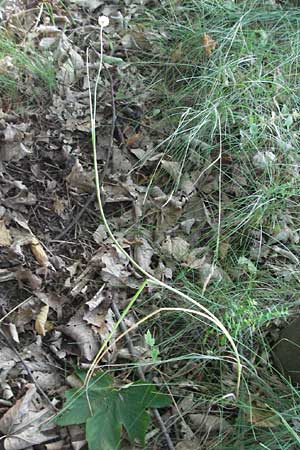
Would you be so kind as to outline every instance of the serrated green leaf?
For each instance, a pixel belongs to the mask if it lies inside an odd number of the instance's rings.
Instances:
[[[144,445],[145,436],[150,420],[149,413],[145,410],[148,406],[149,397],[146,392],[147,386],[129,386],[131,387],[119,390],[119,396],[117,404],[118,416],[119,420],[125,428],[128,434],[129,440],[133,443],[135,439],[139,440]]]
[[[88,419],[86,423],[86,437],[89,446],[89,450],[112,450],[118,449],[120,445],[121,433],[122,427],[118,420],[114,400],[110,403],[104,402],[100,404],[96,414]]]
[[[100,397],[104,401],[106,396],[108,395],[112,389],[113,378],[101,372],[91,379],[88,388],[88,392],[85,387],[78,389],[69,389],[66,393],[66,401],[63,414],[58,416],[56,420],[57,423],[62,426],[74,424],[81,424],[86,422],[89,417],[97,411]],[[83,384],[87,373],[83,371],[75,371],[76,374]]]
[[[155,386],[142,382],[136,382],[120,388],[113,385],[113,379],[109,376],[101,372],[91,379],[88,389],[88,393],[85,388],[79,390],[71,389],[66,392],[66,401],[63,412],[56,420],[59,425],[66,425],[86,423],[86,437],[89,446],[89,450],[119,450],[120,446],[121,432],[123,426],[126,429],[129,439],[132,443],[137,439],[143,445],[145,441],[145,437],[150,418],[149,414],[147,410],[154,407],[165,407],[170,405],[170,397],[162,393],[158,392]],[[85,372],[76,372],[82,383],[85,378]]]

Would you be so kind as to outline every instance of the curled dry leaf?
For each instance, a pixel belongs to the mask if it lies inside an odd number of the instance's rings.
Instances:
[[[140,240],[140,244],[137,245],[134,250],[135,258],[138,264],[145,270],[149,273],[152,273],[151,263],[154,252],[151,246],[146,239],[142,238]]]
[[[18,332],[15,324],[10,322],[8,325],[8,330],[10,335],[14,342],[15,342],[19,344],[20,343],[19,338]]]
[[[276,155],[272,152],[268,151],[262,152],[263,151],[258,151],[253,157],[253,165],[257,168],[263,170],[267,169],[269,167],[275,163],[276,163]]]
[[[110,308],[106,311],[103,311],[98,307],[93,310],[88,311],[84,314],[83,318],[87,323],[91,325],[94,332],[100,336],[102,342],[104,342],[114,328],[115,324],[115,317],[113,312]],[[109,342],[111,346],[107,354],[104,359],[110,362],[114,362],[116,359],[116,347],[114,342]]]
[[[36,292],[35,295],[46,305],[56,312],[58,320],[61,320],[62,316],[63,307],[69,302],[69,300],[66,296],[60,295],[50,292],[47,293],[43,292]]]
[[[96,354],[99,348],[99,340],[94,332],[88,324],[83,321],[83,317],[85,312],[82,306],[76,313],[69,321],[66,325],[62,326],[61,329],[63,333],[71,337],[78,346],[81,352],[82,357],[88,361],[92,361]]]
[[[123,261],[119,254],[117,253],[115,249],[112,249],[111,253],[104,254],[102,258],[102,263],[106,266],[101,270],[101,274],[103,281],[114,287],[123,287],[127,285],[130,273],[127,269],[128,263],[127,261]]]
[[[205,33],[204,32],[203,39],[203,43],[205,54],[208,58],[210,58],[213,50],[216,48],[217,44],[217,43],[209,34]]]
[[[48,316],[49,310],[49,306],[47,305],[43,305],[45,306],[42,306],[36,318],[35,325],[35,329],[38,334],[42,336],[45,336],[47,330],[46,329],[46,324]]]
[[[41,287],[42,283],[42,279],[36,275],[32,273],[33,272],[29,269],[25,268],[26,269],[21,268],[16,271],[16,277],[17,281],[21,284],[23,282],[28,283],[29,287],[34,291],[39,291]]]
[[[85,171],[84,169],[78,160],[77,159],[70,173],[66,178],[67,183],[73,188],[77,189],[80,192],[92,192],[94,189],[93,174],[94,173]]]
[[[0,247],[5,247],[10,246],[12,242],[12,238],[9,231],[6,226],[5,221],[6,220],[2,219],[0,221]]]
[[[48,420],[53,412],[47,409],[39,407],[40,402],[34,402],[37,396],[36,387],[32,384],[27,384],[28,389],[25,395],[21,398],[4,414],[0,420],[0,431],[5,435],[4,444],[5,450],[20,450],[27,449],[56,437],[55,433],[51,430],[56,426]]]
[[[174,181],[177,181],[178,177],[178,176],[180,173],[180,165],[178,162],[163,160],[162,159],[161,164],[162,168],[167,172]]]
[[[30,125],[23,123],[17,125],[15,124],[7,124],[6,128],[3,132],[4,136],[4,142],[1,143],[0,154],[0,161],[18,161],[22,159],[26,156],[32,153],[31,148],[32,138],[31,134],[27,130]]]
[[[229,431],[231,428],[231,424],[223,418],[219,416],[208,414],[199,413],[197,414],[190,414],[189,416],[191,423],[192,428],[198,431],[205,432],[205,433],[216,432],[220,433],[225,431]]]
[[[102,244],[105,239],[106,241],[107,235],[107,233],[104,225],[102,224],[100,224],[97,228],[95,232],[93,233],[93,237],[95,242],[100,245]]]
[[[176,445],[175,450],[199,450],[201,447],[201,443],[199,440],[195,439],[191,440],[185,440],[180,442]]]
[[[33,254],[39,264],[44,267],[48,267],[49,265],[49,260],[47,255],[45,251],[37,238],[33,237],[30,244],[30,247]]]
[[[180,262],[185,259],[188,253],[189,249],[189,243],[185,240],[179,237],[172,238],[168,235],[165,241],[162,246],[162,250],[169,256],[174,257],[175,261]]]
[[[3,382],[2,384],[1,382],[2,397],[3,399],[8,400],[12,399],[14,396],[13,392],[9,384],[5,382]]]

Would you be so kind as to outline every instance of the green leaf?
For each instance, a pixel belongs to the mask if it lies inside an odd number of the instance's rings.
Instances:
[[[86,423],[86,436],[89,446],[89,450],[107,450],[118,449],[120,445],[122,425],[118,421],[115,405],[115,401],[110,400],[111,404],[107,401],[100,404],[96,414],[88,419]]]
[[[150,331],[151,330],[147,330],[147,331],[144,337],[145,337],[145,343],[151,347],[153,347],[155,344],[155,339],[152,335]]]
[[[153,347],[151,350],[151,356],[152,360],[154,363],[157,362],[159,354],[160,354],[160,352],[158,348],[159,347]]]
[[[109,64],[113,65],[111,64],[121,65],[125,63],[123,59],[118,57],[109,56],[107,55],[103,55],[103,62]]]
[[[91,379],[88,390],[84,387],[79,390],[71,389],[66,392],[66,402],[61,414],[55,421],[60,425],[66,425],[86,423],[86,437],[89,446],[89,450],[118,450],[120,446],[122,431],[123,426],[126,429],[129,439],[133,443],[136,439],[144,446],[146,432],[150,421],[149,408],[154,408],[166,407],[170,405],[170,396],[159,392],[154,385],[143,382],[135,382],[122,387],[114,387],[113,378],[101,372]],[[85,372],[77,371],[77,375],[83,383],[85,378]]]
[[[63,410],[63,414],[58,416],[56,422],[60,425],[65,426],[63,425],[80,424],[85,423],[89,417],[97,411],[99,404],[99,397],[101,396],[104,401],[109,394],[112,388],[112,378],[102,372],[91,379],[88,390],[88,392],[84,386],[79,389],[71,389],[66,392],[66,402]],[[84,383],[86,373],[83,371],[76,371],[76,375],[80,378],[81,382]]]

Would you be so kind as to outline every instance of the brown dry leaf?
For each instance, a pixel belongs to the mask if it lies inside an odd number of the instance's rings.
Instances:
[[[3,346],[0,350],[1,371],[1,382],[4,382],[8,376],[10,371],[20,360],[19,358],[13,350],[8,347]]]
[[[142,238],[141,237],[140,242],[135,248],[134,251],[135,258],[139,265],[145,270],[149,273],[153,272],[151,267],[152,259],[154,253],[153,249],[146,239]]]
[[[167,172],[174,181],[177,181],[180,173],[180,169],[181,167],[179,163],[178,162],[163,160],[162,159],[161,164],[162,168]]]
[[[15,78],[16,76],[16,68],[14,64],[13,65],[13,60],[11,56],[6,56],[3,58],[1,58],[0,63],[0,74],[3,75],[7,75],[7,74],[11,75],[15,74]]]
[[[140,142],[142,137],[142,132],[138,132],[138,133],[133,134],[126,139],[126,144],[129,148],[134,147],[140,146]]]
[[[48,267],[50,263],[47,255],[45,251],[37,238],[33,237],[30,244],[30,247],[33,254],[39,264],[44,267]]]
[[[1,143],[0,154],[0,161],[18,161],[33,152],[30,148],[32,143],[32,138],[31,134],[26,131],[30,125],[23,123],[17,125],[15,124],[8,124],[3,132],[4,136],[4,142]]]
[[[28,283],[29,287],[34,291],[39,291],[42,285],[42,279],[36,275],[32,273],[31,269],[25,268],[26,269],[21,268],[16,271],[16,277],[17,281],[21,284],[23,282]]]
[[[45,336],[47,330],[46,329],[46,324],[49,311],[49,306],[47,305],[43,305],[45,306],[42,306],[36,318],[35,325],[35,329],[38,334],[42,336]]]
[[[102,308],[98,307],[94,309],[91,309],[84,314],[83,318],[86,322],[92,326],[93,331],[99,335],[102,343],[105,341],[115,326],[115,317],[113,312],[111,308],[106,311],[101,311]],[[113,337],[110,341],[111,346],[107,354],[105,355],[104,360],[111,362],[115,362],[117,354],[117,350]]]
[[[119,254],[116,250],[112,248],[111,252],[107,253],[102,256],[102,262],[105,266],[101,271],[102,280],[106,282],[110,285],[114,287],[123,287],[128,284],[128,280],[131,274],[127,269],[128,263],[127,259],[124,259],[123,255]]]
[[[170,56],[172,64],[173,63],[175,63],[181,61],[183,56],[182,42],[180,42],[178,46],[172,51]]]
[[[10,246],[12,242],[12,238],[10,232],[6,227],[5,221],[6,220],[2,219],[0,221],[0,247],[5,247]]]
[[[206,433],[215,432],[221,433],[222,432],[231,430],[231,426],[228,421],[223,418],[219,416],[208,414],[200,413],[195,414],[190,414],[189,416],[191,424],[192,429]]]
[[[30,448],[33,445],[38,445],[51,439],[55,438],[55,433],[51,432],[51,434],[48,432],[55,427],[54,423],[48,420],[51,416],[52,412],[45,408],[38,408],[38,403],[34,401],[37,395],[35,385],[31,384],[27,384],[28,389],[25,395],[20,399],[4,414],[0,420],[0,431],[5,435],[4,446],[5,450],[21,450]]]
[[[200,269],[203,264],[204,263],[206,258],[206,254],[203,255],[203,249],[199,248],[195,248],[188,253],[182,265],[185,267],[188,267],[192,269]],[[202,252],[202,256],[198,256],[201,254]]]
[[[81,192],[92,192],[94,189],[94,184],[93,180],[94,176],[93,177],[93,172],[87,172],[82,166],[81,164],[77,159],[70,173],[66,178],[67,183],[73,188],[74,188]]]
[[[176,445],[175,450],[197,450],[201,449],[201,443],[199,440],[195,439],[191,440],[185,440],[180,442]]]
[[[61,217],[64,218],[64,214],[67,204],[66,200],[65,199],[56,197],[56,198],[53,203],[53,209],[56,214]]]
[[[187,256],[189,251],[189,243],[185,240],[179,237],[172,238],[168,235],[166,239],[163,244],[161,248],[163,252],[172,257],[176,260],[174,261],[180,262],[184,260]]]
[[[208,58],[212,57],[211,56],[212,51],[216,48],[217,44],[217,43],[209,34],[205,33],[204,32],[203,39],[203,44],[205,53]]]
[[[260,402],[256,400],[255,404],[252,404],[250,412],[247,415],[247,421],[259,428],[270,428],[278,426],[281,422],[279,417],[274,414],[271,410],[269,410],[267,405]]]
[[[88,361],[92,361],[98,351],[99,347],[99,340],[94,332],[88,324],[83,321],[83,317],[85,313],[84,307],[83,305],[69,321],[66,325],[62,326],[61,329],[64,333],[73,339],[73,340],[78,346],[81,352],[82,357]]]
[[[58,320],[61,320],[62,316],[62,312],[63,308],[70,300],[69,298],[63,295],[58,295],[52,292],[36,292],[35,294],[37,298],[38,298],[46,305],[55,311],[57,315]]]
[[[102,224],[100,224],[97,228],[95,232],[93,233],[93,237],[95,242],[100,245],[107,239],[107,234],[105,226]]]

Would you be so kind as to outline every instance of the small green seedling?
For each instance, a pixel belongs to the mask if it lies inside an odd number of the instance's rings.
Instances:
[[[155,339],[152,335],[149,329],[147,332],[144,337],[145,337],[145,342],[149,347],[152,361],[154,364],[157,360],[160,352],[158,346],[155,345]]]

